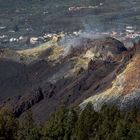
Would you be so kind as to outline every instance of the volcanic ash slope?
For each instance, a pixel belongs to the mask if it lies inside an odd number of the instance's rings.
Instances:
[[[88,102],[92,102],[96,110],[99,110],[103,104],[112,104],[116,105],[122,110],[126,109],[125,110],[135,107],[133,106],[139,107],[140,105],[140,48],[139,50],[140,45],[137,45],[137,49],[135,54],[126,67],[115,79],[112,83],[112,87],[108,89],[107,90],[97,94],[97,95],[92,96],[85,100],[80,104],[81,107],[85,106]]]

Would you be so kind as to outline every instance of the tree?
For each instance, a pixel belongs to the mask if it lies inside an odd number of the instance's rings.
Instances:
[[[93,107],[91,103],[89,103],[81,113],[78,119],[77,126],[76,125],[76,130],[77,140],[83,140],[87,139],[86,140],[90,139],[90,138],[95,136],[97,128],[96,128],[97,126],[95,125],[98,120],[98,113],[94,111]]]
[[[42,136],[41,129],[37,124],[35,124],[33,117],[33,115],[31,111],[29,109],[25,115],[24,119],[22,120],[20,124],[18,133],[17,140],[37,140],[41,139]]]
[[[15,140],[17,135],[18,125],[18,121],[14,116],[14,115],[11,111],[6,108],[2,108],[0,111],[0,139],[11,140]]]
[[[13,27],[13,30],[16,32],[20,31],[19,30],[19,28],[17,24]]]
[[[45,127],[45,136],[47,139],[54,140],[61,140],[66,139],[64,140],[69,140],[72,135],[75,125],[77,119],[77,115],[75,111],[71,109],[71,110],[64,108],[66,107],[62,107],[58,109],[59,110],[55,112],[51,117],[47,123]]]
[[[74,136],[73,137],[74,133],[75,125],[77,121],[78,118],[77,113],[74,109],[70,109],[67,114],[67,119],[66,119],[64,124],[65,126],[65,133],[64,140],[71,140]]]
[[[123,119],[119,121],[118,121],[115,133],[115,136],[117,140],[126,140],[129,132],[129,128],[127,123],[129,123]]]

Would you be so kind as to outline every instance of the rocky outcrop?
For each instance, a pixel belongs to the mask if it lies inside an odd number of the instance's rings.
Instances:
[[[124,51],[127,51],[127,47],[126,49],[122,42],[119,41],[113,38],[109,37],[103,37],[105,38],[95,39],[89,39],[83,38],[83,39],[81,38],[80,40],[76,40],[75,43],[71,44],[69,51],[69,53],[67,52],[68,56],[69,54],[71,58],[72,55],[79,55],[80,53],[84,53],[88,51],[92,52],[94,54],[93,57],[98,59],[99,58],[104,59],[104,60],[109,58],[112,57],[116,57],[116,56]],[[76,41],[79,41],[79,43],[76,43]]]
[[[135,46],[134,50],[128,54],[128,59],[125,54],[123,57],[123,59],[127,62],[127,66],[125,68],[123,65],[123,69],[121,73],[121,70],[120,72],[113,81],[112,86],[105,91],[101,92],[97,95],[95,95],[85,100],[80,106],[83,107],[89,102],[92,102],[96,110],[99,110],[103,104],[112,104],[117,106],[122,110],[129,110],[133,108],[135,106],[138,108],[140,108],[140,52],[139,45],[138,45],[136,46]],[[133,52],[134,53],[133,57],[129,55]],[[135,54],[134,52],[135,49]],[[129,59],[130,61],[127,60]],[[123,61],[122,62],[123,64]]]
[[[24,112],[29,109],[33,106],[38,103],[45,98],[44,97],[44,96],[41,88],[36,89],[38,90],[31,91],[33,92],[28,95],[23,96],[25,97],[18,96],[18,98],[15,98],[10,102],[7,104],[12,105],[12,109],[14,114],[15,114],[16,117],[18,117]]]

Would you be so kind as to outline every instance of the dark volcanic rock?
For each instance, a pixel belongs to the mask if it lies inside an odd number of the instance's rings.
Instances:
[[[18,117],[24,112],[30,108],[34,105],[38,103],[39,102],[44,99],[44,96],[41,88],[36,89],[38,90],[32,91],[32,93],[30,95],[26,96],[23,97],[18,100],[17,101],[16,105],[14,106],[13,107],[13,111],[16,117]]]
[[[127,51],[123,44],[115,39],[111,38],[104,38],[102,39],[91,40],[87,39],[83,41],[81,45],[74,48],[74,52],[64,58],[62,58],[53,62],[50,62],[46,60],[39,60],[27,66],[21,67],[22,64],[14,65],[11,63],[12,66],[14,66],[13,71],[9,77],[14,78],[14,72],[19,73],[23,76],[27,76],[24,82],[29,86],[22,85],[20,90],[27,91],[17,99],[5,101],[12,106],[16,116],[20,116],[24,112],[30,108],[33,112],[36,120],[43,121],[47,119],[58,107],[62,105],[69,106],[75,106],[79,105],[82,101],[107,89],[111,86],[112,82],[116,76],[126,65],[132,57],[131,52]],[[83,61],[87,63],[88,67],[86,70],[82,68],[77,72],[67,76],[69,72],[73,71],[79,62],[79,58],[83,63]],[[93,55],[94,53],[96,58],[90,61],[90,59],[84,58],[85,54],[89,50]],[[37,88],[42,87],[37,90],[32,90]],[[4,67],[2,73],[0,74],[4,73]],[[8,67],[10,65],[8,61]],[[24,81],[23,79],[19,79]],[[18,94],[14,94],[17,96]]]
[[[0,59],[0,98],[5,99],[9,97],[15,96],[17,95],[21,95],[25,93],[26,89],[29,85],[29,83],[27,75],[26,66],[23,64],[11,61],[10,60]]]

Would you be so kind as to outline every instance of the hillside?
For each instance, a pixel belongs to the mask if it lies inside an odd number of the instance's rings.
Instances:
[[[9,49],[1,49],[1,54],[0,69],[1,75],[0,82],[3,83],[0,90],[4,92],[0,94],[1,102],[1,106],[9,106],[13,111],[17,117],[23,114],[26,110],[31,109],[33,112],[34,116],[37,121],[45,121],[58,107],[62,105],[69,106],[78,106],[83,107],[90,101],[92,102],[96,110],[99,110],[104,103],[110,104],[114,104],[123,110],[124,109],[132,108],[134,105],[139,106],[139,84],[138,80],[139,74],[139,44],[131,48],[127,49],[122,42],[110,37],[100,37],[95,39],[89,38],[80,37],[70,43],[74,44],[71,46],[64,44],[59,43],[61,42],[50,41],[36,48],[29,49],[23,50],[12,51]],[[5,70],[6,66],[9,69]],[[6,79],[4,75],[8,76]],[[15,54],[10,56],[9,54]]]
[[[139,25],[140,17],[140,0],[127,0],[123,1],[119,0],[77,0],[79,1],[55,0],[51,1],[47,0],[0,0],[0,84],[0,106],[9,106],[17,117],[21,116],[30,108],[33,112],[34,116],[37,121],[45,121],[58,107],[62,105],[75,107],[80,106],[82,109],[90,100],[93,104],[95,109],[98,111],[103,104],[113,104],[122,110],[129,109],[135,106],[139,106],[139,45],[140,29]]]
[[[90,100],[94,104],[96,109],[98,110],[101,106],[101,104],[114,104],[118,106],[121,110],[128,110],[136,106],[139,108],[140,99],[139,98],[139,87],[140,89],[139,80],[140,80],[139,77],[140,73],[139,69],[140,63],[139,59],[140,55],[139,49],[139,45],[137,45],[136,53],[127,65],[125,69],[119,74],[117,76],[113,81],[111,87],[105,91],[100,93],[100,94],[93,96],[84,101],[81,105],[84,105],[87,101],[87,104]]]

